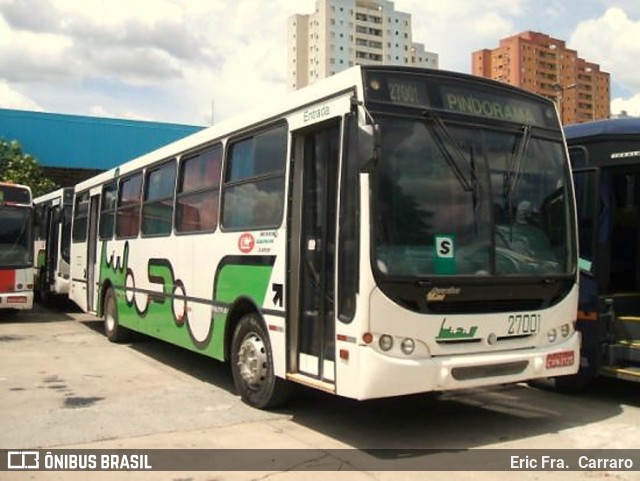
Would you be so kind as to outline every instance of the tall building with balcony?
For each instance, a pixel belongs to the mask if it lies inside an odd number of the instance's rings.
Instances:
[[[426,51],[423,44],[413,42],[412,37],[411,15],[395,10],[393,2],[385,0],[317,0],[314,13],[293,15],[288,20],[288,90],[295,90],[357,64],[363,65],[378,64],[429,67],[438,69],[438,54]]]
[[[577,123],[610,118],[610,74],[601,70],[599,65],[585,60],[579,57],[577,51],[566,48],[565,42],[542,33],[527,31],[500,40],[499,47],[493,50],[485,49],[472,53],[472,74],[508,83],[552,99],[556,102],[563,124]]]

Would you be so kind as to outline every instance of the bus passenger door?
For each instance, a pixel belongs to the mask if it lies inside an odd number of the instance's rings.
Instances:
[[[289,371],[305,375],[326,383],[335,383],[335,276],[337,205],[340,140],[340,122],[336,120],[294,134],[294,178],[289,235],[290,284],[289,337],[290,352],[289,359]]]
[[[46,205],[42,213],[42,234],[44,241],[44,252],[36,252],[35,255],[39,257],[39,263],[38,282],[36,287],[39,291],[42,300],[46,299],[51,283],[54,278],[55,270],[53,255],[54,249],[57,249],[56,243],[57,239],[57,226],[55,220],[56,212],[59,208]]]
[[[602,269],[601,263],[600,244],[603,239],[609,235],[604,224],[607,214],[604,204],[598,203],[600,171],[595,168],[574,169],[573,176],[578,219],[578,224],[580,267],[581,273],[595,279],[596,273]],[[597,298],[597,290],[594,283],[594,292],[589,297]],[[601,204],[603,208],[599,211]]]
[[[88,223],[87,252],[87,311],[92,312],[97,312],[97,303],[96,303],[98,287],[95,274],[96,270],[97,252],[97,242],[98,220],[100,204],[100,195],[92,195],[90,199]]]

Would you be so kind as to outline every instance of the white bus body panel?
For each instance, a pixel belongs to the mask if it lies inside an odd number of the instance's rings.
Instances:
[[[369,316],[374,342],[367,344],[355,336],[348,342],[339,343],[338,349],[348,349],[349,360],[339,359],[337,394],[358,399],[364,399],[424,392],[468,388],[524,381],[530,379],[575,374],[579,366],[580,334],[572,329],[576,318],[575,302],[577,291],[577,285],[564,300],[552,307],[539,311],[542,321],[536,335],[515,339],[493,340],[505,335],[510,313],[446,315],[447,323],[464,328],[472,324],[477,327],[479,341],[467,344],[449,344],[439,345],[436,341],[444,316],[419,314],[401,308],[390,300],[378,289],[374,288],[370,297]],[[570,365],[547,367],[548,355],[566,356],[574,360]],[[394,339],[393,348],[388,352],[383,352],[376,343],[382,334],[392,335]],[[413,355],[406,355],[399,350],[400,342],[405,338],[413,339],[416,347]],[[452,370],[468,368],[469,378],[456,380]],[[549,343],[546,332],[555,328],[558,333],[556,342]],[[572,327],[566,338],[561,338],[560,327],[567,324]],[[338,333],[345,331],[338,326]],[[522,369],[513,367],[518,364]]]

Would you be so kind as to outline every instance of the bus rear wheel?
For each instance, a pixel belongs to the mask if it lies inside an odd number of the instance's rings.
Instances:
[[[118,317],[118,312],[115,291],[110,287],[105,294],[104,303],[104,321],[105,333],[110,342],[121,343],[129,341],[131,337],[131,331],[119,324]]]
[[[287,381],[276,377],[274,373],[273,357],[267,331],[260,317],[256,314],[250,314],[241,318],[233,334],[231,350],[231,364],[234,383],[243,401],[249,405],[261,409],[271,409],[283,404],[289,397],[290,387]]]

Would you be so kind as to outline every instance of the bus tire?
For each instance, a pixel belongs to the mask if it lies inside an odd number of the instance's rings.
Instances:
[[[230,355],[232,372],[235,386],[243,402],[251,406],[261,409],[271,409],[283,404],[289,398],[290,388],[288,382],[275,376],[273,358],[268,333],[262,320],[257,314],[248,314],[241,318],[237,325],[233,335]]]
[[[110,287],[105,294],[104,303],[104,320],[105,334],[110,341],[116,343],[121,343],[129,341],[131,337],[131,331],[119,324],[118,319],[118,312],[115,291]]]

